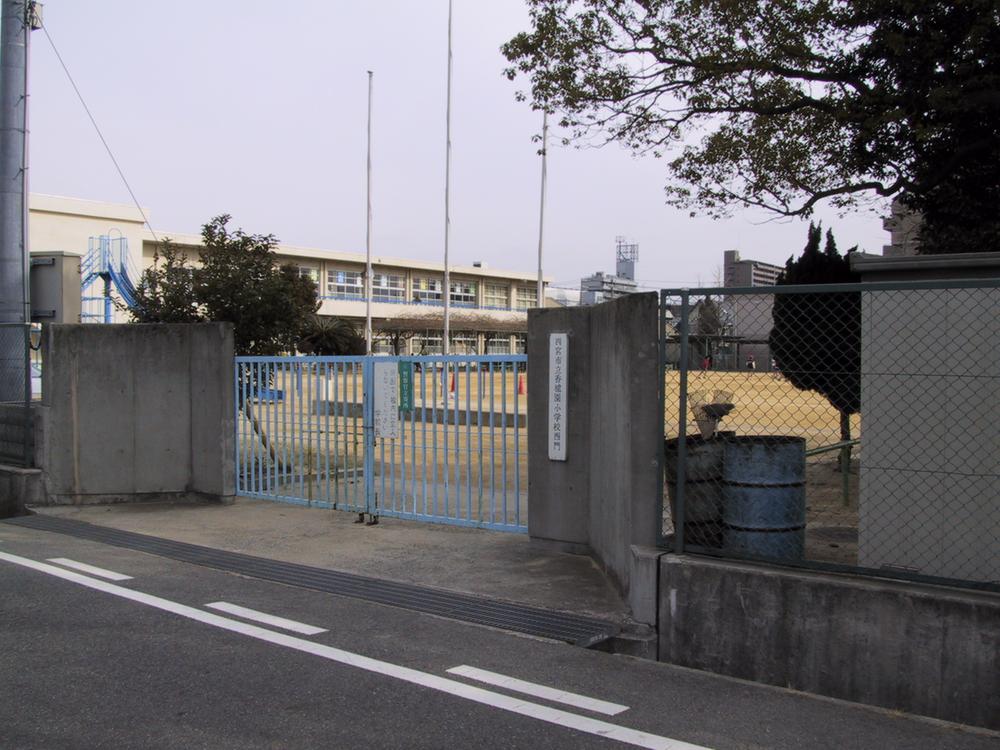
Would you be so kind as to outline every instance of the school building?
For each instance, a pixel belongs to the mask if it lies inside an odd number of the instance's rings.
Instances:
[[[86,271],[88,251],[93,255],[96,238],[107,237],[115,247],[128,247],[127,260],[119,271],[135,285],[142,270],[152,264],[158,239],[168,238],[196,261],[201,243],[200,236],[156,229],[156,238],[144,224],[141,213],[133,206],[38,194],[31,194],[29,233],[31,254],[59,252],[79,255]],[[494,270],[479,262],[466,266],[450,266],[450,349],[452,353],[504,354],[526,352],[527,309],[537,306],[537,273]],[[443,263],[374,256],[372,280],[372,310],[375,352],[390,353],[395,341],[402,354],[436,354],[442,351],[444,296]],[[299,247],[282,243],[276,248],[280,264],[291,263],[316,282],[321,303],[318,314],[348,319],[363,331],[366,313],[364,283],[365,253]],[[104,282],[83,289],[83,322],[102,320]],[[112,313],[115,322],[124,322],[128,317],[118,309]]]

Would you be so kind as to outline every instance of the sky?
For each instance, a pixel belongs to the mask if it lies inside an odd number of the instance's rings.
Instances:
[[[290,3],[256,0],[45,0],[44,24],[157,233],[195,233],[212,217],[227,212],[247,232],[273,234],[289,244],[364,253],[366,229],[366,134],[368,71],[373,71],[372,184],[374,255],[437,261],[443,259],[448,0],[300,0]],[[713,285],[719,277],[723,251],[736,248],[743,257],[781,264],[805,245],[807,223],[746,211],[725,220],[694,217],[664,204],[665,165],[659,159],[637,157],[618,145],[584,149],[558,145],[559,131],[550,128],[543,273],[557,286],[578,287],[580,276],[613,269],[617,235],[639,244],[636,278],[643,287]],[[455,266],[480,261],[495,269],[534,272],[537,268],[541,160],[533,137],[541,133],[541,116],[514,96],[525,84],[506,80],[500,46],[529,23],[524,0],[453,0],[453,47],[450,262]],[[132,201],[42,31],[32,35],[30,71],[31,191],[126,204]],[[825,208],[814,216],[834,231],[839,245],[879,253],[888,236],[873,210],[843,216]]]

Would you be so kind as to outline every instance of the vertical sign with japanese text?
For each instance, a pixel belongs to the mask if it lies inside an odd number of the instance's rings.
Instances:
[[[550,338],[549,367],[549,437],[548,456],[550,460],[566,461],[567,400],[568,388],[567,376],[568,370],[568,335],[564,333],[551,333]]]
[[[398,366],[396,362],[376,362],[374,364],[374,400],[373,405],[374,415],[374,433],[376,438],[396,438],[400,437]]]
[[[401,412],[406,413],[412,412],[413,408],[413,363],[400,361],[398,364],[399,386],[399,408]]]

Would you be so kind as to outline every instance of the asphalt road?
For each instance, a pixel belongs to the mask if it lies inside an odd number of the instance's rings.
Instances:
[[[0,524],[0,748],[179,748],[604,748],[659,747],[673,750],[750,748],[982,749],[1000,747],[998,735],[630,658],[604,654],[402,610],[270,583],[68,537]],[[532,684],[495,686],[472,677],[482,670]],[[294,621],[261,624],[230,604]],[[79,562],[132,577],[116,581],[71,566]],[[323,632],[294,632],[295,622]]]

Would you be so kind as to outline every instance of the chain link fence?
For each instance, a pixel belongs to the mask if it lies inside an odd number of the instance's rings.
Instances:
[[[969,282],[757,287],[744,289],[664,290],[661,295],[665,472],[662,543],[678,551],[1000,590],[1000,279]]]
[[[31,326],[23,323],[0,323],[0,463],[22,467],[30,467],[33,463],[33,425],[31,413],[32,387]]]

